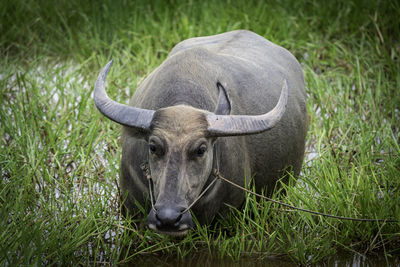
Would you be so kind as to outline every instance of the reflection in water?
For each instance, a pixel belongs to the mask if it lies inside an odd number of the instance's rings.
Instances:
[[[219,267],[238,266],[236,267],[249,266],[274,266],[278,267],[299,266],[287,258],[281,258],[281,257],[261,259],[257,257],[244,257],[236,261],[229,258],[220,259],[211,255],[207,252],[197,252],[187,256],[183,259],[171,256],[165,256],[147,255],[135,257],[134,262],[125,265],[127,266],[183,266]],[[385,258],[384,255],[370,256],[364,256],[357,254],[341,253],[337,255],[319,263],[310,265],[310,266],[323,267],[335,266],[340,267],[348,267],[369,266],[373,267],[394,266],[400,266],[400,257],[396,256]]]

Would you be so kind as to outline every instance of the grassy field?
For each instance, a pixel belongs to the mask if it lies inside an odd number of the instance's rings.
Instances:
[[[190,37],[216,34],[237,29],[251,30],[286,48],[295,55],[303,67],[309,96],[308,107],[311,120],[305,164],[298,182],[290,181],[286,188],[286,195],[275,192],[274,198],[300,207],[342,216],[400,220],[400,5],[398,1],[228,1],[40,1],[4,0],[0,4],[0,265],[82,265],[128,263],[144,257],[163,256],[186,258],[206,251],[221,259],[227,257],[237,260],[247,257],[254,259],[284,258],[300,264],[308,264],[324,261],[342,251],[368,255],[383,255],[388,262],[400,256],[400,223],[343,221],[294,211],[263,201],[258,203],[249,195],[242,211],[233,210],[228,219],[208,227],[200,227],[181,240],[159,235],[137,226],[138,222],[123,222],[118,204],[118,187],[121,127],[102,117],[95,107],[92,98],[92,90],[99,71],[111,57],[116,61],[109,76],[108,92],[113,99],[126,103],[140,81],[164,60],[172,47],[180,41]]]

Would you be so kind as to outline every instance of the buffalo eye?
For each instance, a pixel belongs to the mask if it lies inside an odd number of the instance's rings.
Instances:
[[[197,156],[200,157],[202,157],[205,153],[207,150],[207,146],[204,144],[203,144],[198,148],[197,152]]]
[[[163,142],[160,138],[156,137],[151,137],[149,141],[148,146],[149,152],[153,155],[158,156],[162,156],[164,153],[164,146]]]
[[[155,154],[157,150],[157,148],[155,144],[149,144],[149,150],[151,154]]]

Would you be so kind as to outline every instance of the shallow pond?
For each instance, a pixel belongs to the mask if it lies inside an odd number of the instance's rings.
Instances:
[[[289,259],[281,258],[275,258],[259,259],[256,257],[244,257],[236,261],[229,258],[220,259],[212,256],[206,252],[201,253],[194,253],[181,260],[171,256],[157,256],[151,255],[138,257],[131,263],[125,265],[127,266],[189,266],[216,267],[245,266],[273,266],[280,267],[299,266]],[[341,267],[343,266],[348,267],[369,266],[373,267],[394,266],[400,266],[400,256],[394,256],[390,258],[386,258],[382,255],[372,256],[364,256],[356,254],[341,253],[316,264],[310,264],[310,266],[325,267],[333,266]]]

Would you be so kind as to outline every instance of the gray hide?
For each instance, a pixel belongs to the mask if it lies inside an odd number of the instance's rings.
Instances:
[[[194,38],[183,41],[174,47],[166,60],[145,79],[137,89],[128,105],[138,108],[156,111],[149,132],[141,132],[136,128],[124,127],[122,138],[122,153],[120,185],[123,193],[127,193],[125,208],[132,214],[137,213],[136,202],[144,206],[145,202],[149,195],[148,184],[139,165],[150,159],[151,175],[158,176],[170,171],[171,177],[164,178],[163,185],[156,184],[154,195],[158,205],[174,202],[187,207],[190,203],[213,178],[210,174],[212,167],[219,166],[220,173],[225,177],[242,186],[249,183],[252,176],[258,192],[263,188],[271,192],[284,171],[290,168],[297,176],[301,168],[308,125],[308,117],[306,109],[306,95],[303,75],[300,65],[293,55],[285,49],[252,32],[241,30],[212,36]],[[189,188],[196,187],[193,194],[177,191],[191,196],[177,196],[171,195],[184,181],[178,179],[177,171],[168,164],[168,170],[156,169],[166,165],[153,163],[149,150],[149,138],[161,127],[170,127],[170,141],[180,140],[183,133],[196,135],[207,140],[206,145],[210,146],[206,152],[207,160],[198,170],[194,166],[186,175],[189,180],[204,179],[193,184],[189,184]],[[218,99],[217,82],[225,89],[228,99],[222,105],[222,112],[230,106],[230,114],[257,115],[266,113],[275,107],[278,101],[285,79],[288,87],[288,95],[286,111],[274,127],[268,131],[251,135],[212,137],[204,134],[201,118],[196,117],[198,113],[210,114],[216,110]],[[221,181],[217,181],[212,187],[191,209],[201,223],[208,223],[217,213],[224,214],[228,208],[226,204],[239,208],[244,199],[244,193]],[[181,230],[166,228],[163,232],[175,234]],[[181,124],[192,124],[191,128],[183,129]],[[175,159],[177,165],[182,164],[182,159]],[[170,157],[179,152],[170,150]],[[177,131],[178,137],[174,137],[174,126]],[[202,175],[206,175],[206,179],[198,178]],[[150,212],[150,217],[158,216]],[[162,115],[159,111],[166,110]]]

